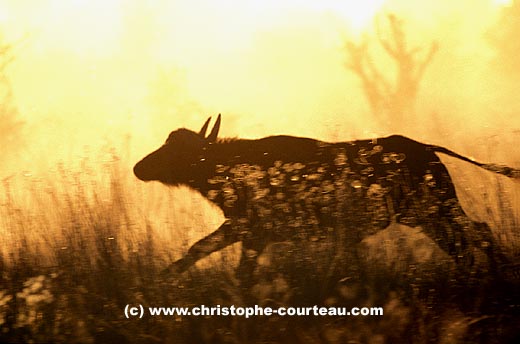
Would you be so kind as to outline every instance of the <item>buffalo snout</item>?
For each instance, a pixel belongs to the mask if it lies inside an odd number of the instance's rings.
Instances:
[[[134,166],[133,171],[136,177],[141,180],[144,181],[148,181],[152,180],[149,171],[148,172],[145,166],[144,167],[143,161],[140,161]]]

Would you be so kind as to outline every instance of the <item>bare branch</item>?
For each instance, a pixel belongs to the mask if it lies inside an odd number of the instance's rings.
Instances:
[[[386,52],[391,56],[395,58],[397,58],[397,53],[395,47],[393,48],[388,41],[384,39],[381,29],[379,21],[376,21],[375,25],[376,27],[376,32],[377,38],[379,42]]]
[[[388,19],[390,24],[390,28],[394,42],[395,46],[394,52],[399,56],[404,56],[408,54],[406,50],[406,41],[404,33],[402,27],[402,21],[398,19],[395,15],[389,14]]]
[[[373,61],[373,60],[368,57],[366,59],[366,64],[372,76],[372,80],[376,85],[381,84],[382,88],[384,88],[386,96],[390,95],[392,91],[392,88],[389,81],[385,78],[383,76],[379,71]]]
[[[439,46],[437,42],[432,42],[429,51],[427,55],[423,61],[418,67],[417,72],[415,78],[415,83],[419,83],[423,76],[427,66],[430,64],[433,59],[439,48]]]

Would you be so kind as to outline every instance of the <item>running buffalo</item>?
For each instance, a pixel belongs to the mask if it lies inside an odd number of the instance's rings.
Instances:
[[[223,210],[226,220],[218,229],[192,246],[184,257],[170,265],[166,272],[183,272],[200,259],[235,242],[242,242],[242,255],[238,271],[245,278],[249,278],[258,257],[268,245],[279,242],[317,241],[333,232],[344,231],[347,244],[358,244],[365,238],[395,223],[418,227],[455,260],[458,266],[470,266],[475,251],[486,252],[492,268],[506,260],[495,241],[488,224],[472,221],[465,213],[458,200],[453,183],[446,168],[435,153],[440,152],[510,177],[514,170],[478,163],[442,147],[422,143],[397,135],[382,138],[330,143],[308,138],[288,136],[272,136],[256,140],[217,138],[222,118],[219,114],[210,134],[206,136],[210,117],[198,133],[184,128],[171,132],[164,144],[135,165],[134,172],[138,179],[145,181],[159,181],[168,185],[187,185],[197,190]]]

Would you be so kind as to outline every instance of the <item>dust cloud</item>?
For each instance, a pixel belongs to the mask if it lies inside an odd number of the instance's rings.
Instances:
[[[496,69],[496,48],[488,38],[509,2],[488,0],[440,1],[368,1],[362,8],[354,1],[288,1],[281,5],[277,2],[253,1],[106,1],[12,1],[0,3],[0,30],[4,42],[14,45],[15,59],[6,69],[20,118],[25,124],[19,136],[25,148],[10,155],[11,147],[4,147],[4,174],[49,167],[59,160],[68,161],[101,150],[113,150],[131,163],[163,142],[170,130],[183,126],[197,130],[208,115],[223,113],[222,135],[252,138],[284,133],[328,140],[344,140],[387,135],[395,132],[395,123],[377,121],[370,109],[358,77],[345,67],[348,57],[344,43],[366,41],[372,58],[379,71],[392,83],[396,77],[395,64],[379,43],[375,28],[380,26],[383,37],[391,38],[385,14],[392,13],[402,20],[408,46],[420,48],[423,55],[433,41],[440,47],[426,70],[419,86],[414,116],[399,124],[399,132],[421,141],[440,144],[480,160],[519,165],[520,116],[516,115],[520,105],[515,94],[516,85]]]

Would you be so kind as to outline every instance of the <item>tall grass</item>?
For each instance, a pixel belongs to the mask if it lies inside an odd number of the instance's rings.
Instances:
[[[181,256],[191,244],[216,228],[222,220],[222,215],[203,198],[185,189],[171,189],[155,183],[147,184],[134,180],[129,166],[113,155],[101,162],[85,159],[76,167],[60,166],[45,175],[20,174],[4,180],[0,189],[0,229],[1,233],[0,278],[0,342],[154,343],[344,343],[435,342],[454,343],[484,338],[470,329],[481,328],[489,338],[512,338],[517,324],[510,310],[489,306],[500,297],[495,294],[481,295],[496,286],[488,281],[469,291],[473,297],[469,303],[459,304],[455,298],[460,295],[452,262],[426,237],[417,230],[404,226],[389,229],[372,237],[357,248],[343,252],[342,259],[336,259],[339,253],[327,240],[322,244],[307,242],[298,247],[285,243],[270,246],[257,260],[271,278],[262,280],[250,290],[243,290],[235,273],[238,246],[201,263],[181,276],[161,277],[159,271]],[[295,279],[306,292],[305,298],[322,305],[381,306],[385,307],[385,316],[380,318],[298,317],[269,317],[248,319],[225,317],[145,317],[141,319],[125,319],[123,310],[127,304],[140,304],[144,306],[247,305],[252,301],[264,305],[296,305],[302,302],[294,291]],[[513,293],[503,304],[518,307],[518,294]],[[350,265],[352,269],[330,269],[333,264]],[[343,276],[331,276],[331,271],[342,271]],[[518,220],[507,220],[518,229]]]
[[[122,172],[120,163],[115,157],[96,172],[87,160],[76,170],[67,170],[63,165],[45,177],[37,177],[27,173],[3,181],[2,198],[0,210],[2,237],[2,252],[0,265],[2,269],[1,341],[37,341],[68,342],[72,340],[91,341],[100,335],[119,334],[125,336],[129,327],[122,313],[125,305],[148,296],[148,303],[156,297],[159,304],[167,303],[156,275],[157,270],[169,261],[180,257],[182,245],[188,243],[187,221],[203,230],[204,222],[180,210],[182,220],[176,221],[175,212],[163,207],[156,206],[157,211],[150,216],[143,214],[137,202],[146,202],[139,185],[133,185],[127,173]],[[188,203],[166,191],[166,197],[149,197],[165,204]],[[163,226],[167,226],[177,241],[165,239]]]

